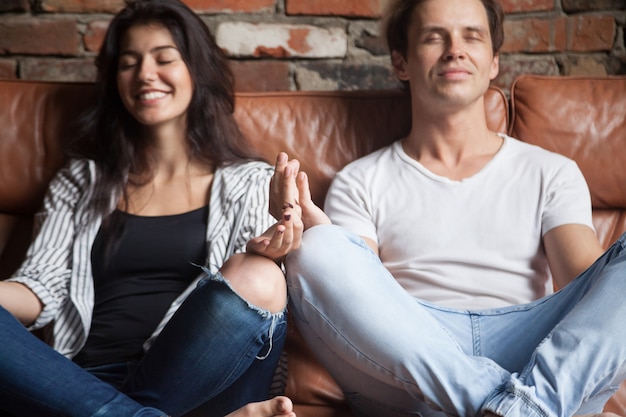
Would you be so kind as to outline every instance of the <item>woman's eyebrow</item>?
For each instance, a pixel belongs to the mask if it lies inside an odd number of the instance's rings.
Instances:
[[[150,53],[158,52],[163,50],[172,49],[178,51],[177,47],[173,45],[161,45],[163,46],[158,46],[151,49],[150,48]],[[124,50],[120,51],[120,56],[125,55],[140,55],[137,51],[130,49],[126,49],[128,50]]]

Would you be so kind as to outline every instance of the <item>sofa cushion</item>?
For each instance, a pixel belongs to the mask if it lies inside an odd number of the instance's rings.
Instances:
[[[37,211],[40,206],[49,181],[63,163],[64,158],[62,148],[64,143],[72,134],[72,124],[81,111],[92,98],[93,89],[91,84],[70,83],[6,81],[0,83],[0,102],[5,107],[0,113],[0,126],[4,126],[0,135],[0,212],[23,215]]]
[[[525,141],[565,155],[575,160],[582,171],[590,187],[594,212],[594,223],[600,239],[605,248],[617,239],[626,228],[626,173],[623,160],[614,156],[623,154],[626,147],[626,76],[600,77],[560,77],[525,75],[516,79],[511,88],[511,105],[513,116],[510,128],[511,135]]]
[[[511,107],[513,115],[509,134],[520,139],[563,154],[575,160],[582,171],[589,185],[592,197],[594,226],[602,245],[606,248],[616,240],[626,229],[626,173],[623,157],[626,146],[626,76],[600,77],[560,77],[524,75],[516,79],[511,88]],[[610,400],[604,409],[626,416],[626,381]]]

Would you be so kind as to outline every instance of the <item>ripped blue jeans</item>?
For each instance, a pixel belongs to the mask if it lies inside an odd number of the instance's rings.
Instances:
[[[472,311],[444,308],[412,297],[397,283],[378,258],[359,237],[337,226],[315,226],[305,232],[300,249],[289,254],[286,261],[291,312],[305,339],[344,391],[358,416],[482,416],[486,410],[508,417],[561,417],[598,412],[626,377],[626,234],[622,237],[586,271],[560,291],[531,303],[495,309]]]
[[[5,310],[0,307],[0,334],[3,340],[0,344],[0,410],[16,416],[78,416],[119,417],[180,416],[195,410],[205,416],[223,416],[248,403],[268,399],[270,387],[286,336],[286,318],[284,312],[273,314],[250,305],[232,290],[219,274],[202,279],[163,330],[141,361],[129,367],[124,364],[114,364],[94,370],[92,374],[79,367],[33,336]],[[115,380],[124,380],[120,388],[115,386]]]

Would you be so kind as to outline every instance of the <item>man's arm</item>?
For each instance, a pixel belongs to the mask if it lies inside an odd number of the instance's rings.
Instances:
[[[602,248],[593,230],[587,226],[580,224],[568,224],[554,228],[545,234],[543,240],[549,264],[555,284],[557,288],[562,288],[566,285],[591,265],[603,252]]]
[[[368,246],[369,246],[376,255],[379,255],[378,246],[376,242],[370,238],[369,238],[362,236],[361,237],[367,245]]]

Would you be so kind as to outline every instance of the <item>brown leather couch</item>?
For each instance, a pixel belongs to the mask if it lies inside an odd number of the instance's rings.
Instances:
[[[493,129],[564,154],[578,162],[590,186],[594,209],[594,221],[602,244],[607,248],[626,228],[626,77],[593,78],[522,76],[511,87],[510,99],[498,88],[488,90],[486,102],[489,126]],[[271,163],[280,150],[302,161],[302,168],[310,175],[314,199],[321,204],[328,186],[335,172],[349,162],[399,138],[410,129],[409,99],[401,92],[291,92],[287,93],[238,93],[236,117],[251,146]],[[80,110],[94,97],[90,84],[13,81],[0,81],[0,279],[6,278],[19,263],[30,238],[31,219],[40,204],[48,182],[63,162],[62,144],[72,133],[71,124]],[[295,326],[291,325],[286,348],[289,359],[287,394],[295,401],[298,416],[351,416],[341,392],[330,376],[318,363],[302,340]],[[605,409],[626,417],[626,383],[607,405]]]

